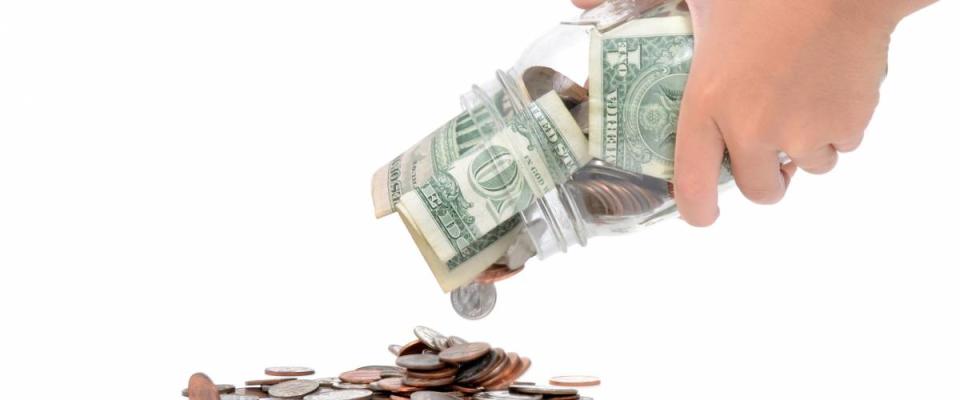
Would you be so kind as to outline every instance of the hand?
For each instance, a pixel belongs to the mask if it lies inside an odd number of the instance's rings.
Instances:
[[[889,38],[900,19],[935,0],[688,0],[696,37],[693,63],[681,107],[675,158],[676,198],[681,215],[693,226],[709,226],[718,218],[717,185],[724,149],[730,153],[732,171],[739,189],[748,199],[761,204],[772,204],[781,200],[797,167],[814,174],[828,173],[837,164],[838,152],[850,152],[858,147],[879,99],[879,87],[885,75]],[[597,0],[573,0],[577,6],[592,7],[602,2]],[[777,155],[785,152],[793,161],[782,166]]]

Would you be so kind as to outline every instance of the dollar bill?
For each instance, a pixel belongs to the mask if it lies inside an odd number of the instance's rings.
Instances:
[[[397,210],[444,291],[450,291],[467,283],[501,257],[515,240],[522,223],[518,214],[535,200],[565,181],[590,158],[587,143],[578,125],[556,92],[550,92],[529,105],[529,113],[518,116],[506,127],[487,137],[483,144],[454,162],[446,171],[438,172],[421,185],[401,196]]]
[[[594,157],[627,171],[672,181],[674,173],[674,154],[678,116],[693,53],[693,35],[690,20],[685,16],[664,17],[633,20],[605,33],[595,31],[592,38],[590,62],[590,154]]]
[[[379,169],[374,175],[372,182],[372,194],[376,217],[380,218],[396,211],[396,205],[402,195],[425,182],[437,172],[446,170],[454,162],[470,151],[486,137],[495,133],[499,126],[505,125],[505,120],[511,117],[512,112],[501,92],[493,95],[492,104],[476,107],[462,113],[439,128],[415,145]]]

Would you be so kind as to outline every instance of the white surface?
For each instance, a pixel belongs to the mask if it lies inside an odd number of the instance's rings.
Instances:
[[[374,221],[368,191],[372,172],[458,111],[458,95],[497,68],[510,66],[526,44],[575,10],[563,0],[269,2],[237,1],[24,1],[0,3],[0,336],[0,370],[7,398],[70,393],[105,399],[173,399],[195,370],[230,384],[257,377],[268,364],[306,364],[327,375],[364,364],[391,362],[385,346],[411,339],[413,325],[424,324],[471,339],[483,339],[534,359],[533,379],[563,374],[594,374],[604,378],[604,390],[591,392],[602,399],[955,399],[960,397],[960,272],[956,228],[960,222],[956,156],[960,141],[957,104],[960,62],[955,53],[960,3],[946,0],[906,21],[896,35],[882,104],[861,151],[844,157],[836,171],[824,177],[799,175],[785,201],[776,207],[754,207],[732,191],[722,199],[723,216],[715,227],[697,231],[674,220],[632,237],[604,239],[547,263],[533,263],[518,277],[501,285],[499,309],[481,323],[456,318],[396,216]]]

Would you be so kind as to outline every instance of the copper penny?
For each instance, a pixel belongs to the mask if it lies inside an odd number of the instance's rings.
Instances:
[[[305,376],[314,374],[315,372],[313,369],[305,367],[269,367],[265,369],[265,374],[271,376]]]
[[[420,371],[430,371],[440,369],[446,366],[444,362],[440,360],[439,356],[432,354],[413,354],[397,357],[396,364],[409,370]]]
[[[508,382],[516,381],[516,378],[511,378],[521,369],[522,365],[519,355],[515,353],[508,353],[508,365],[498,374],[480,383],[479,385],[489,390],[500,390],[507,389],[510,385]]]
[[[501,358],[505,357],[506,353],[501,349],[495,349],[482,358],[466,366],[462,367],[457,376],[456,382],[462,384],[472,384],[478,381],[483,376],[488,374],[499,363]]]
[[[500,264],[495,264],[478,276],[475,281],[488,284],[496,283],[510,278],[521,272],[526,266],[522,266],[513,270],[509,266]]]
[[[216,386],[209,377],[202,373],[196,373],[190,377],[188,384],[188,396],[190,400],[219,400],[219,396],[220,394]]]
[[[360,384],[367,384],[378,381],[382,379],[380,370],[356,370],[342,373],[339,377],[341,381],[349,383]]]
[[[452,364],[461,364],[479,359],[487,354],[491,350],[491,346],[487,343],[481,342],[474,342],[455,346],[454,346],[442,351],[439,355],[440,360]]]
[[[436,392],[430,391],[421,391],[419,392],[413,393],[410,399],[413,400],[458,400],[461,398],[447,393]]]
[[[418,339],[403,346],[398,352],[398,356],[403,356],[413,354],[422,354],[424,350],[428,349],[427,345]]]
[[[446,378],[432,379],[424,379],[414,378],[409,376],[402,378],[402,384],[409,386],[425,388],[439,387],[448,385],[454,382],[455,376],[451,376]]]
[[[249,386],[270,385],[281,383],[287,381],[294,380],[297,378],[290,377],[288,378],[273,378],[253,380],[246,381],[245,384]]]
[[[458,369],[459,368],[451,366],[452,367],[443,368],[438,370],[432,371],[415,371],[411,370],[406,372],[405,376],[408,376],[423,379],[435,379],[444,378],[457,375]]]
[[[556,386],[579,387],[597,386],[601,384],[600,378],[591,376],[557,376],[559,377],[554,377],[549,380],[549,384]]]
[[[377,382],[380,387],[387,391],[395,393],[412,393],[421,389],[415,387],[404,385],[401,378],[386,378],[388,379],[383,379]]]
[[[501,349],[497,349],[501,352],[503,352],[497,364],[493,366],[490,370],[486,371],[486,374],[481,375],[476,378],[476,382],[482,382],[486,381],[492,377],[497,375],[501,373],[509,364],[509,356]]]

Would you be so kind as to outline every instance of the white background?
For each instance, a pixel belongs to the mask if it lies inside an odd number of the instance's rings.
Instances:
[[[306,364],[326,376],[365,364],[392,362],[385,346],[411,339],[413,326],[423,324],[516,351],[534,360],[528,380],[575,372],[602,376],[604,386],[589,392],[602,399],[955,399],[960,397],[960,260],[956,230],[960,217],[956,156],[960,141],[956,94],[960,87],[960,60],[956,55],[960,2],[944,1],[906,20],[895,36],[883,100],[861,151],[843,157],[835,173],[822,177],[799,174],[784,202],[774,207],[756,207],[730,191],[722,199],[723,216],[716,226],[698,231],[673,220],[633,236],[602,239],[546,262],[531,262],[524,273],[500,286],[500,304],[492,316],[478,323],[457,319],[397,217],[373,219],[368,180],[375,170],[458,111],[458,94],[511,64],[529,41],[577,11],[564,0],[282,1],[13,1],[0,3],[0,367],[7,398],[75,395],[109,399],[176,399],[191,372],[205,371],[218,381],[238,384],[258,376],[265,365]]]

